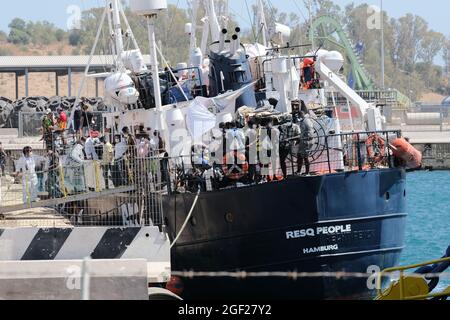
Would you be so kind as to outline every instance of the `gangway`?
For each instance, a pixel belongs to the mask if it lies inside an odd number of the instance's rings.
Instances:
[[[123,193],[132,192],[135,190],[135,186],[126,186],[124,187],[120,187],[110,190],[106,190],[98,192],[85,193],[81,194],[63,197],[54,199],[44,200],[33,202],[29,204],[25,204],[6,206],[0,206],[0,214],[4,215],[8,213],[29,209],[47,207],[55,207],[66,204],[79,201],[83,201],[97,198],[102,197],[110,196]]]

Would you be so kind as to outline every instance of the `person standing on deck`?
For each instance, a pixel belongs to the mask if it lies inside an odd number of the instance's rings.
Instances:
[[[116,136],[116,143],[114,149],[114,159],[113,174],[112,174],[114,186],[116,187],[123,186],[127,184],[127,170],[125,165],[125,161],[126,155],[128,151],[128,146],[127,142],[125,138],[121,138],[121,136]]]
[[[303,164],[305,165],[305,175],[309,174],[310,170],[309,154],[313,146],[312,142],[314,133],[314,126],[310,116],[303,111],[298,112],[300,116],[300,120],[299,124],[301,132],[301,138],[299,142],[298,157],[298,170],[297,174],[301,174],[302,170]]]
[[[63,109],[64,108],[58,107],[57,110],[56,123],[57,121],[57,132],[61,137],[61,139],[64,147],[67,145],[66,135],[67,125],[68,119],[66,114]]]
[[[50,108],[46,110],[46,114],[42,119],[42,128],[43,136],[41,140],[41,141],[44,140],[46,146],[46,150],[53,149],[53,143],[54,139],[53,134],[54,132],[55,120],[52,112]]]
[[[30,204],[37,200],[38,182],[38,178],[36,172],[36,164],[33,156],[31,147],[28,146],[23,149],[23,155],[18,161],[16,168],[16,176],[22,176],[23,200],[23,204]]]
[[[247,124],[248,128],[246,132],[246,158],[249,164],[249,169],[248,178],[250,183],[256,182],[257,175],[258,153],[258,133],[256,129],[256,126],[253,120],[249,120]]]
[[[77,193],[82,193],[86,191],[86,183],[84,173],[84,158],[85,160],[84,151],[84,145],[86,140],[83,136],[71,150],[66,160],[66,167],[67,177],[70,179],[65,179],[66,183],[72,185],[72,192]]]
[[[95,148],[95,146],[98,142],[99,141],[95,138],[89,137],[86,140],[85,147],[85,151],[87,160],[91,160],[98,161],[99,159],[99,157]]]
[[[5,177],[5,171],[6,161],[8,157],[4,149],[3,148],[1,141],[0,143],[0,164],[1,176]]]
[[[47,155],[48,167],[48,178],[46,182],[46,189],[49,195],[49,199],[55,199],[60,197],[61,195],[59,176],[60,172],[59,171],[59,158],[58,153],[53,151],[54,150],[49,150]]]
[[[280,136],[279,150],[280,154],[280,164],[283,174],[283,176],[286,180],[287,176],[287,167],[286,162],[289,155],[298,155],[298,143],[300,139],[300,128],[296,123],[291,122],[279,126]]]
[[[105,185],[105,187],[108,191],[109,187],[109,176],[112,170],[114,162],[114,149],[111,143],[103,136],[100,138],[100,142],[103,144],[102,165],[103,174]]]

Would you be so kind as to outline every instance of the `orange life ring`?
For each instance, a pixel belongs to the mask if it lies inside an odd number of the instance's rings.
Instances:
[[[382,162],[385,158],[386,154],[386,150],[385,146],[386,146],[385,140],[378,135],[377,134],[373,134],[367,139],[366,144],[367,153],[370,160],[371,158],[376,164]],[[376,143],[379,153],[375,152],[374,144]]]
[[[232,180],[239,180],[243,178],[249,171],[249,165],[246,159],[245,155],[237,151],[232,151],[225,155],[223,159],[222,169],[226,177]]]

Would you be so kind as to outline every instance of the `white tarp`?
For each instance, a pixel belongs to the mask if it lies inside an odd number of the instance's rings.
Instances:
[[[187,110],[186,118],[186,122],[187,128],[193,139],[196,140],[200,138],[207,132],[211,130],[215,127],[216,123],[216,115],[215,115],[207,109],[212,106],[212,99],[205,98],[201,97],[196,97]]]
[[[217,118],[227,114],[235,115],[235,107],[237,98],[246,90],[250,87],[254,85],[254,83],[252,83],[238,90],[226,93],[213,98],[196,97],[187,109],[186,116],[186,125],[192,138],[195,140],[201,139],[202,136],[216,127],[217,122]],[[216,110],[217,114],[213,114],[212,110]]]

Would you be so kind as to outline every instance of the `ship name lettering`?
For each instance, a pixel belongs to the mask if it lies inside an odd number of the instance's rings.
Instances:
[[[338,226],[318,227],[317,230],[317,235],[324,234],[334,234],[347,233],[352,232],[352,226],[349,224],[345,226],[342,225]]]

